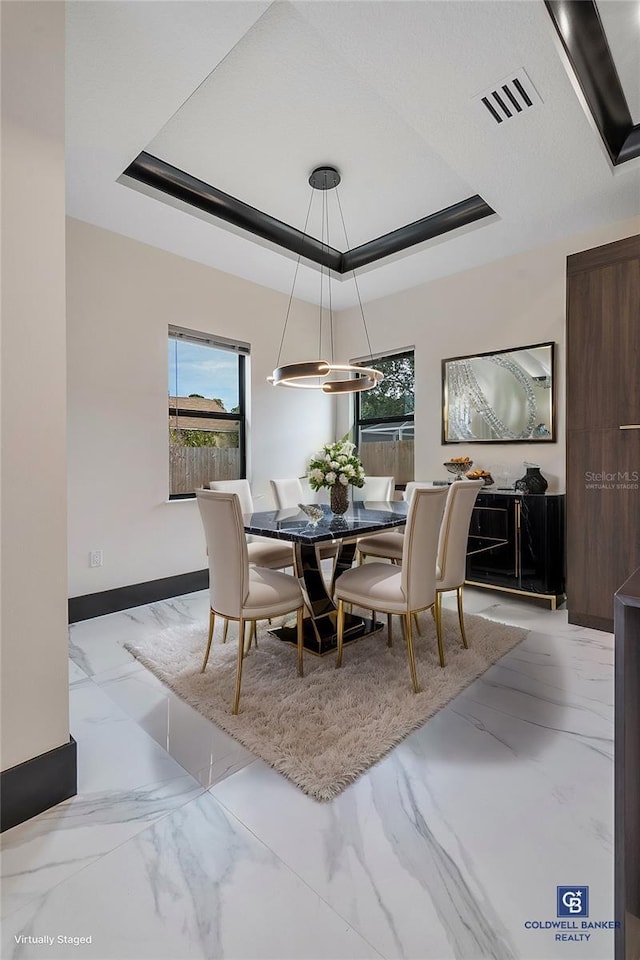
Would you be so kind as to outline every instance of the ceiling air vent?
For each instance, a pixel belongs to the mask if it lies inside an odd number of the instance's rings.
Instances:
[[[542,101],[524,69],[520,69],[504,78],[472,99],[480,103],[487,116],[492,118],[493,122],[500,124],[525,113],[541,103]]]

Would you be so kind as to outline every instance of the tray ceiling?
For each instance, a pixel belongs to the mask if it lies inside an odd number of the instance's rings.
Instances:
[[[543,2],[413,2],[377,0],[296,3],[102,2],[68,2],[67,69],[68,211],[71,215],[286,292],[290,291],[294,255],[180,203],[163,203],[154,191],[138,192],[118,181],[125,169],[144,150],[283,222],[302,228],[311,192],[306,180],[312,168],[324,162],[339,167],[348,243],[331,229],[330,241],[343,251],[479,193],[497,215],[425,242],[363,268],[359,287],[364,300],[374,298],[640,212],[638,164],[633,160],[615,175],[569,78],[551,21]],[[477,96],[508,75],[523,70],[536,89],[536,109],[497,126]],[[318,298],[316,267],[303,262],[295,292],[309,300]],[[353,304],[355,295],[344,283],[336,295],[336,308]]]

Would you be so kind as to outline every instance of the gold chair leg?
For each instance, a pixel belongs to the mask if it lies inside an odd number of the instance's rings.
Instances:
[[[300,607],[297,612],[297,651],[298,673],[300,677],[304,677],[303,660],[304,647],[303,644],[303,622],[304,608]]]
[[[410,611],[403,615],[405,622],[405,631],[410,671],[414,693],[420,692],[420,687],[418,681],[415,660],[413,645],[412,626],[412,617]]]
[[[229,621],[225,619],[223,631],[223,635],[222,642],[226,644],[227,638],[229,624]]]
[[[463,645],[464,649],[468,649],[468,644],[465,631],[463,606],[462,586],[458,586],[457,591],[457,602],[459,622]]]
[[[336,668],[342,667],[343,645],[344,619],[345,614],[344,607],[344,603],[342,600],[338,600],[337,621],[337,649]]]
[[[414,611],[412,615],[413,620],[417,634],[418,636],[422,636],[419,624],[418,615],[417,611]]]
[[[253,633],[253,621],[244,621],[243,633],[242,634],[243,653],[243,657],[246,657],[250,651],[252,645]],[[249,627],[248,637],[249,638],[245,637],[246,629],[247,623]]]
[[[364,561],[364,557],[362,553],[363,552],[358,551],[358,562],[357,560],[358,565],[362,565]]]
[[[387,647],[393,647],[392,624],[392,614],[388,613],[387,616],[388,634]]]
[[[442,616],[441,593],[437,591],[434,605],[435,609],[435,618],[438,649],[440,666],[444,669],[445,663],[442,630]]]
[[[239,708],[244,650],[245,621],[241,618],[239,622],[238,633],[238,654],[235,691],[233,710],[234,715],[238,714]]]
[[[209,656],[212,643],[215,621],[215,613],[211,608],[210,611],[208,640],[205,655],[201,670],[202,674],[205,671]]]

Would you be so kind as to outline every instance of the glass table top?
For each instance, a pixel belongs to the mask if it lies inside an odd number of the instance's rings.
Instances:
[[[354,501],[343,516],[334,515],[327,504],[317,504],[322,510],[322,515],[315,524],[300,508],[259,512],[244,515],[244,528],[246,533],[301,543],[314,544],[320,542],[359,536],[401,526],[406,523],[408,503],[404,501],[383,502],[371,501]]]

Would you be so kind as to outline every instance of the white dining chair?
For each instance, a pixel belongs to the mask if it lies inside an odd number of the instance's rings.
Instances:
[[[298,506],[298,504],[306,502],[301,479],[297,478],[270,479],[270,485],[276,509],[280,510],[294,508]]]
[[[434,486],[433,481],[410,481],[406,483],[402,496],[405,501],[410,502],[412,496],[415,489],[419,489],[430,488]]]
[[[466,561],[469,527],[473,508],[479,491],[485,485],[483,480],[462,480],[453,482],[446,488],[434,488],[447,490],[446,504],[439,538],[436,568],[436,606],[434,610],[441,666],[445,666],[444,649],[442,634],[441,598],[443,593],[455,590],[457,594],[458,613],[463,646],[468,648],[464,623],[463,604],[463,588],[466,572]],[[360,539],[358,544],[360,563],[365,556],[389,560],[397,565],[402,562],[404,534],[391,531]],[[426,489],[418,483],[410,488],[408,483],[406,493],[410,501],[417,489]]]
[[[244,651],[245,622],[249,622],[255,628],[257,621],[285,615],[295,611],[297,615],[297,652],[298,674],[303,677],[303,596],[297,578],[276,570],[250,565],[243,523],[243,513],[238,494],[204,489],[195,491],[207,542],[210,584],[210,611],[208,640],[201,672],[205,671],[212,643],[216,616],[238,622],[238,653],[233,714],[237,714],[239,709]]]
[[[272,569],[285,569],[294,566],[294,558],[292,545],[272,538],[250,536],[247,540],[249,563]],[[238,496],[242,514],[250,514],[254,512],[254,504],[248,480],[244,479],[234,480],[217,480],[209,482],[209,489],[221,492],[234,493]]]
[[[249,563],[262,567],[278,570],[284,570],[291,567],[293,572],[295,565],[293,546],[271,538],[251,536],[246,536]],[[242,478],[233,480],[217,480],[209,482],[209,489],[221,492],[234,493],[238,496],[242,514],[252,514],[254,510],[254,505],[250,487],[247,479]],[[226,644],[228,633],[228,621],[225,621],[223,632],[222,642]],[[250,644],[254,638],[250,637]],[[257,634],[255,640],[257,646]]]
[[[466,565],[469,530],[473,508],[480,489],[486,484],[481,480],[469,480],[451,483],[449,490],[439,538],[436,574],[436,589],[437,613],[441,612],[442,594],[451,591],[456,591],[459,622],[463,646],[468,648],[464,622],[463,603],[463,587],[466,575]]]
[[[358,542],[358,562],[362,563],[367,556],[382,559],[388,559],[392,562],[399,563],[402,557],[404,527],[400,529],[367,536],[360,538]],[[430,481],[408,481],[402,495],[405,501],[410,502],[414,491],[417,489],[432,488],[434,484]]]
[[[300,478],[271,479],[269,480],[276,509],[280,510],[297,508],[299,504],[308,502],[305,496],[305,491]],[[339,543],[333,542],[318,544],[316,550],[321,560],[335,558],[339,547]]]
[[[393,476],[378,476],[366,475],[363,488],[353,488],[353,499],[360,501],[368,501],[387,502],[392,500],[395,492],[395,480]]]
[[[392,500],[395,492],[395,477],[373,476],[367,475],[365,479],[364,488],[353,488],[353,499],[369,502],[388,502]],[[368,537],[358,538],[357,555],[357,562],[362,564],[366,551],[361,551],[361,544],[366,544]],[[382,543],[388,537],[398,537],[398,531],[375,534],[372,539],[381,538]]]
[[[410,672],[413,689],[416,694],[420,690],[414,656],[412,615],[426,609],[434,609],[437,624],[435,576],[438,539],[447,493],[445,488],[415,490],[407,516],[406,532],[403,541],[402,563],[400,567],[378,562],[364,564],[346,571],[336,581],[335,596],[338,602],[336,667],[342,666],[345,611],[345,603],[388,613],[388,643],[391,644],[391,619],[394,614],[403,618]]]

